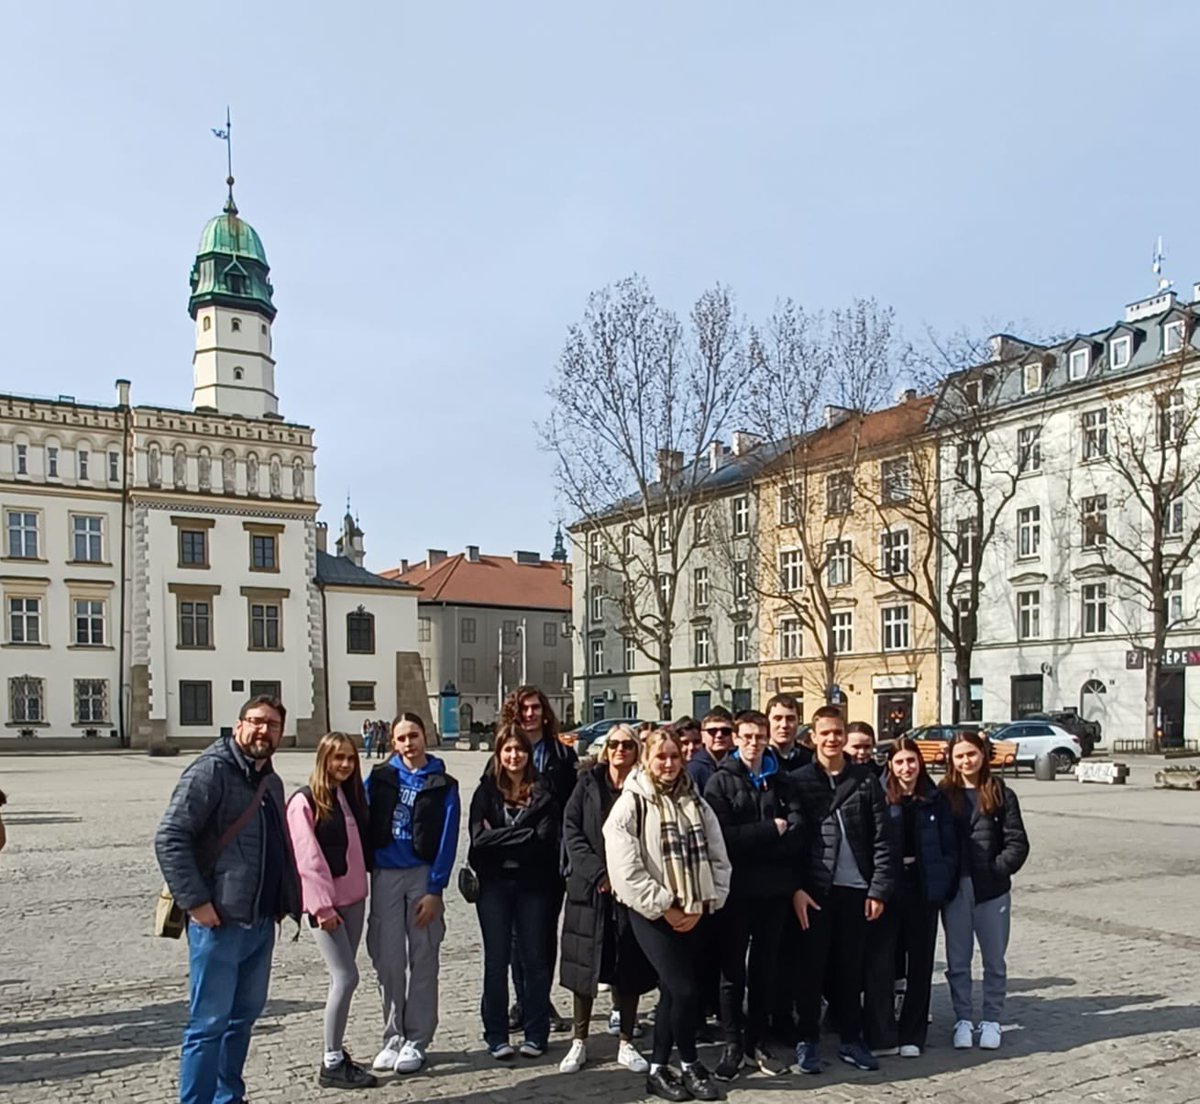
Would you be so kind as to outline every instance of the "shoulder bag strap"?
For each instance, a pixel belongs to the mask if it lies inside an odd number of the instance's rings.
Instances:
[[[239,816],[226,830],[219,839],[217,845],[217,853],[222,852],[245,828],[257,813],[268,784],[269,775],[262,778],[251,801]]]

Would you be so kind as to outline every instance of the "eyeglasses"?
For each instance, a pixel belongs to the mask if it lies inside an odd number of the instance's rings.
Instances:
[[[766,743],[770,740],[767,733],[756,730],[756,731],[739,733],[737,737],[738,741],[761,743]]]
[[[730,727],[724,726],[722,727],[710,727],[705,729],[705,731],[708,735],[713,736],[720,735],[729,737],[733,735],[733,729]]]
[[[283,726],[281,722],[259,717],[244,717],[241,722],[255,728],[264,728],[272,732],[281,731]]]
[[[616,740],[607,742],[607,748],[614,750],[631,751],[636,750],[638,746],[636,742],[631,740]]]

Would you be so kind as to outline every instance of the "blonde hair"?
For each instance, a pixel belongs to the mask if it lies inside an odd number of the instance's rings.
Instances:
[[[609,760],[609,742],[616,736],[621,736],[633,740],[641,749],[641,741],[638,736],[628,724],[619,724],[610,729],[606,735],[605,740],[595,759],[600,763],[607,764]]]
[[[643,768],[648,770],[650,760],[658,747],[667,742],[674,744],[682,757],[683,751],[678,737],[670,728],[658,728],[648,733],[642,743],[640,759],[640,764]]]
[[[349,788],[348,799],[353,803],[363,788],[360,761],[355,743],[348,734],[341,732],[329,732],[322,737],[317,746],[315,764],[309,780],[309,788],[313,801],[315,818],[318,822],[328,820],[333,814],[337,785],[329,779],[328,762],[332,755],[344,745],[354,751],[354,770],[346,784]]]

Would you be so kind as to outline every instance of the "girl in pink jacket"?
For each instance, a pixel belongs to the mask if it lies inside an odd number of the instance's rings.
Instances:
[[[343,1045],[350,1003],[359,979],[355,960],[363,928],[371,851],[367,838],[368,815],[357,747],[348,735],[336,732],[325,735],[318,744],[315,764],[309,784],[295,793],[287,805],[287,822],[301,882],[303,908],[331,977],[324,1019],[325,1055],[317,1078],[320,1086],[351,1089],[366,1088],[376,1084],[373,1075],[353,1061]]]

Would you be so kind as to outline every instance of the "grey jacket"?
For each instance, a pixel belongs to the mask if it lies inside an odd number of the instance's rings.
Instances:
[[[231,737],[223,737],[214,742],[183,771],[154,838],[156,855],[163,876],[175,900],[185,911],[211,901],[223,922],[250,923],[257,920],[264,861],[263,836],[266,816],[261,809],[220,855],[215,854],[219,838],[249,805],[263,776],[235,745]],[[283,783],[268,763],[266,799],[274,802],[286,857],[282,886],[284,914],[298,916],[300,909],[299,885],[286,824]]]

